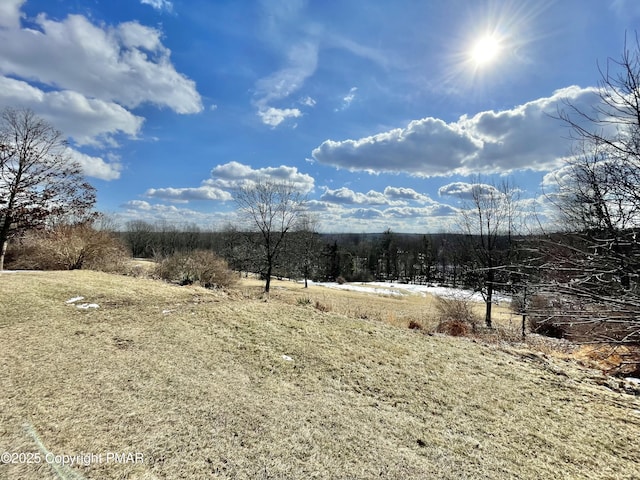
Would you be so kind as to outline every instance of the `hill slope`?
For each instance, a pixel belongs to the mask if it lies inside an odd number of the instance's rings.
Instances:
[[[0,451],[102,456],[70,469],[48,464],[0,465],[0,477],[30,479],[81,478],[94,479],[236,478],[241,479],[368,478],[639,478],[640,466],[640,403],[635,397],[619,394],[585,380],[586,376],[568,366],[561,370],[531,356],[532,361],[464,339],[431,336],[379,322],[320,312],[311,307],[233,298],[225,294],[100,273],[76,272],[0,273]],[[80,295],[100,308],[81,309],[64,301]],[[128,463],[118,463],[108,452],[132,453]],[[36,431],[42,443],[39,451],[34,435]]]

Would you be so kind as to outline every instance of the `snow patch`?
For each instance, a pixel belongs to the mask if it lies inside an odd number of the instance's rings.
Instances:
[[[83,300],[84,300],[85,297],[81,296],[77,296],[70,299],[65,302],[67,304],[72,304],[78,301]]]
[[[419,294],[425,296],[429,294],[440,297],[482,302],[484,301],[481,293],[470,290],[448,287],[428,285],[403,284],[384,282],[369,282],[358,284],[339,284],[335,282],[314,282],[313,285],[321,286],[329,288],[385,295],[400,296],[411,294]],[[510,297],[500,294],[494,293],[493,298],[495,302],[511,302]]]
[[[293,358],[287,355],[284,355],[283,353],[282,358],[283,360],[288,361],[293,361]]]
[[[76,306],[77,308],[82,309],[94,309],[99,308],[99,305],[94,303],[85,303],[77,305]]]

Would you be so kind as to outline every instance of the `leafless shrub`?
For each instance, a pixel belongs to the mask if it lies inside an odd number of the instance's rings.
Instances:
[[[331,309],[328,305],[324,304],[319,301],[316,300],[315,304],[315,308],[320,311],[323,312],[327,312],[331,310]]]
[[[465,322],[451,319],[451,320],[440,321],[436,329],[437,332],[446,334],[452,336],[468,336],[471,332],[469,324]]]
[[[438,323],[435,331],[454,336],[465,336],[475,332],[480,321],[479,317],[473,310],[471,303],[463,300],[439,297],[435,303]]]
[[[414,330],[424,330],[424,326],[420,323],[414,320],[409,320],[408,327],[409,329]]]
[[[158,263],[155,273],[159,278],[182,285],[187,285],[196,283],[207,288],[228,288],[234,285],[237,281],[236,275],[229,269],[226,261],[220,258],[212,252],[207,250],[197,250],[192,252],[178,253],[167,257]]]
[[[74,225],[66,224],[58,225],[51,229],[28,233],[13,249],[10,267],[17,269],[60,270],[86,269],[113,272],[123,272],[128,258],[127,250],[122,243],[109,232],[94,229],[90,223],[83,223]]]

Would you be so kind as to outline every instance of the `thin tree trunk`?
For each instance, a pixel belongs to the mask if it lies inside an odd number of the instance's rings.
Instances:
[[[4,240],[0,249],[0,271],[4,271],[4,262],[7,248],[8,244],[8,240]]]
[[[494,283],[494,279],[495,275],[493,270],[492,261],[489,262],[490,266],[487,275],[487,293],[485,303],[486,301],[486,306],[485,323],[487,328],[492,328],[492,302]]]
[[[269,293],[270,289],[270,285],[271,279],[272,267],[270,263],[267,269],[265,281],[265,293]]]

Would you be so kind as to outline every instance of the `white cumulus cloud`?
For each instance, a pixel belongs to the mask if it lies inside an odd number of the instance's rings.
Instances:
[[[170,108],[180,114],[196,113],[202,110],[202,102],[194,82],[176,70],[171,61],[171,51],[163,45],[160,30],[132,21],[113,25],[99,24],[82,15],[69,15],[61,20],[49,18],[44,12],[28,19],[22,10],[25,0],[0,0],[0,109],[6,107],[29,108],[72,140],[71,156],[81,164],[86,175],[106,180],[118,179],[123,167],[110,152],[96,157],[79,151],[77,147],[92,146],[104,149],[118,147],[121,136],[131,139],[138,138],[145,119],[132,113],[130,109],[146,104]],[[164,0],[144,0],[155,8],[170,8],[171,2]]]
[[[76,162],[81,166],[83,173],[87,176],[104,180],[114,180],[119,178],[123,166],[118,161],[106,161],[102,158],[88,155],[71,148],[67,148],[67,153],[72,160]]]
[[[295,108],[280,109],[272,107],[267,107],[264,109],[259,109],[258,114],[261,118],[263,123],[272,127],[276,127],[289,118],[296,118],[302,116],[302,113],[299,109]]]
[[[455,174],[467,175],[475,173],[506,173],[517,170],[527,169],[543,171],[558,167],[569,153],[570,145],[563,123],[554,118],[560,110],[565,109],[567,99],[581,111],[589,112],[598,104],[599,98],[594,88],[582,88],[573,86],[554,92],[552,96],[535,100],[508,110],[482,112],[472,116],[462,116],[457,121],[448,123],[440,119],[429,117],[411,122],[406,126],[359,139],[327,140],[311,152],[313,158],[320,163],[354,171],[364,171],[375,174],[383,172],[397,173],[402,172],[421,177],[444,176]]]
[[[196,113],[202,110],[202,103],[194,82],[175,70],[171,62],[169,49],[162,45],[160,31],[134,21],[122,23],[115,26],[96,25],[83,15],[70,15],[61,21],[50,19],[44,14],[39,14],[33,21],[36,28],[22,28],[15,24],[11,27],[0,29],[0,74],[30,80],[35,80],[58,89],[75,91],[85,96],[115,102],[129,108],[146,103],[169,107],[178,113]],[[16,17],[16,7],[21,5],[16,2],[8,17]]]
[[[227,192],[218,188],[206,185],[199,186],[201,187],[181,188],[151,188],[146,191],[145,196],[185,203],[194,200],[203,200],[226,201],[231,200],[232,196]]]
[[[234,161],[214,167],[211,172],[212,178],[202,183],[222,188],[231,189],[243,186],[260,181],[289,182],[296,186],[303,193],[307,193],[313,190],[314,186],[314,178],[307,174],[302,173],[298,171],[297,167],[293,167],[282,165],[278,167],[266,167],[255,169],[250,166]]]
[[[65,135],[72,138],[77,145],[90,145],[115,144],[114,138],[119,134],[123,134],[131,138],[135,138],[141,129],[144,119],[133,114],[118,104],[93,98],[88,98],[74,91],[65,90],[61,91],[44,91],[31,85],[24,81],[0,76],[0,108],[18,105],[29,108],[48,121]]]
[[[20,22],[21,14],[20,10],[22,5],[24,4],[26,0],[2,0],[0,3],[0,27],[3,27],[16,29],[20,27]]]

